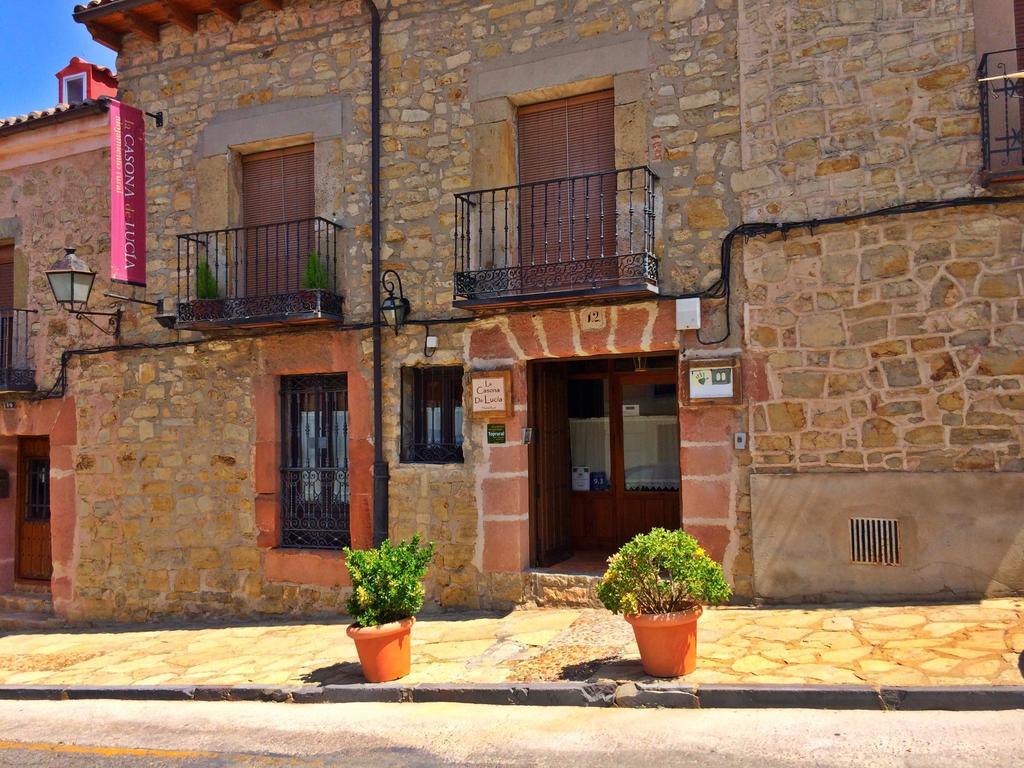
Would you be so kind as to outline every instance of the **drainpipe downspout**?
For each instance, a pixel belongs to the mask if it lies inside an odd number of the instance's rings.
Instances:
[[[381,294],[381,77],[381,19],[379,10],[374,0],[364,0],[371,17],[371,245],[373,380],[373,439],[374,443],[372,537],[373,546],[378,547],[388,536],[389,510],[389,471],[383,448],[383,395]]]

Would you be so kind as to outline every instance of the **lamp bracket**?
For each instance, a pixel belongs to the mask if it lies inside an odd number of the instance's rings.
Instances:
[[[111,335],[117,338],[120,334],[121,321],[123,313],[121,308],[110,312],[86,310],[70,310],[77,319],[86,321],[105,334]],[[105,327],[93,320],[94,316],[109,318]]]
[[[164,128],[164,111],[159,111],[155,113],[145,112],[144,114],[149,117],[153,119],[157,128]]]

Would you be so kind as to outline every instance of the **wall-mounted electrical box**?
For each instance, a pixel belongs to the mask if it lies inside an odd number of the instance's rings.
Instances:
[[[701,307],[699,298],[684,298],[676,300],[676,329],[681,331],[684,330],[693,330],[700,329],[701,325]]]

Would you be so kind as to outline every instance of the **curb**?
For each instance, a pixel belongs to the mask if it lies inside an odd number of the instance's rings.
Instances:
[[[250,685],[138,686],[78,686],[0,685],[0,700],[86,700],[109,699],[144,701],[246,701],[306,704],[329,703],[417,703],[436,702],[497,705],[712,709],[716,708],[747,709],[802,708],[809,709],[900,711],[945,710],[956,711],[987,711],[1024,709],[1024,686],[873,687],[865,685],[800,685],[684,684],[653,682],[541,682],[535,683],[399,684],[358,684],[292,687]]]

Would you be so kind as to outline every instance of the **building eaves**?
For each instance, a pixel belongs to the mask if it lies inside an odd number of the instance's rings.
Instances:
[[[72,105],[62,104],[43,110],[34,111],[29,113],[0,120],[0,137],[49,125],[56,124],[107,111],[108,107],[107,99],[101,98],[94,100],[87,100],[81,103]]]

